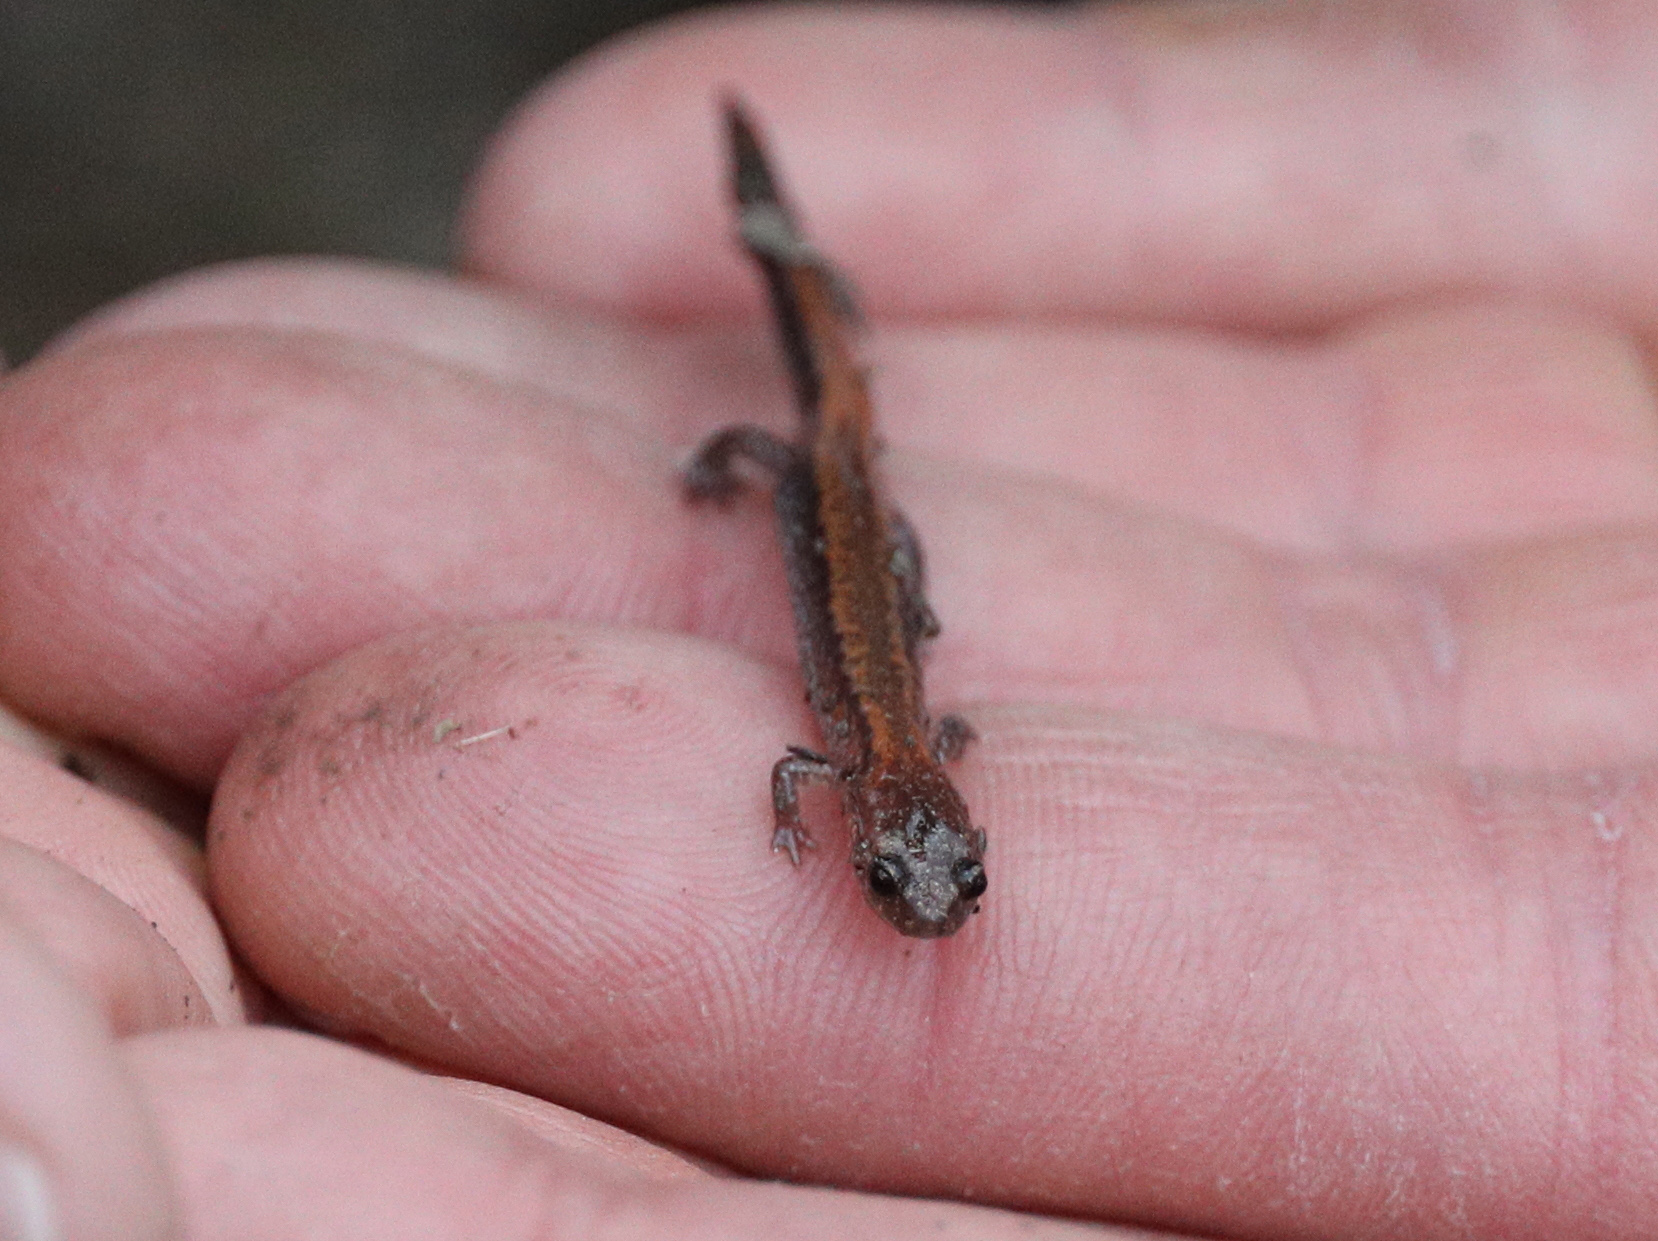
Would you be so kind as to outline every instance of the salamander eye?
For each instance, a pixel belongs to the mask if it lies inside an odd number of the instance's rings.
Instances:
[[[970,859],[961,859],[953,867],[952,877],[959,894],[966,899],[977,899],[987,891],[987,876],[984,866],[978,861]]]
[[[866,881],[871,892],[878,896],[893,898],[899,894],[903,878],[903,872],[899,864],[886,857],[877,857],[870,863],[866,876]]]

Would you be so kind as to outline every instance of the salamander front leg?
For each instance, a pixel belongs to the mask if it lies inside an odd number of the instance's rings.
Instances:
[[[840,772],[826,757],[799,747],[789,746],[789,754],[775,764],[772,775],[772,789],[775,818],[775,826],[772,844],[772,851],[786,851],[794,865],[800,865],[800,847],[815,848],[801,821],[798,797],[798,785],[803,782],[822,782],[839,780]]]
[[[935,759],[941,763],[953,761],[961,756],[969,742],[977,739],[977,732],[966,719],[956,714],[946,714],[936,722],[932,740],[932,749]]]
[[[741,490],[744,482],[734,467],[738,458],[745,458],[778,477],[799,459],[800,448],[761,428],[749,425],[735,425],[715,433],[700,445],[682,475],[686,494],[693,500],[727,501]]]

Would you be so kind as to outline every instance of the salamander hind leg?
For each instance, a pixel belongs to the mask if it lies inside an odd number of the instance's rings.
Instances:
[[[797,786],[804,782],[825,782],[838,780],[841,772],[825,757],[803,748],[791,746],[787,755],[775,764],[772,775],[772,789],[775,823],[772,845],[772,852],[786,851],[794,865],[800,865],[800,848],[815,848],[801,821]]]
[[[888,525],[891,542],[890,569],[898,583],[905,644],[913,658],[921,642],[939,636],[941,627],[925,596],[924,585],[925,568],[920,543],[913,528],[900,510],[893,508],[888,511]]]
[[[978,733],[964,717],[954,714],[946,714],[936,722],[932,740],[932,748],[935,759],[941,763],[954,761],[963,754],[969,742],[977,739]]]
[[[749,425],[736,425],[714,433],[701,444],[681,474],[685,491],[692,500],[728,501],[742,489],[743,481],[736,468],[738,459],[747,459],[774,476],[780,475],[799,460],[800,451],[797,446],[761,428]]]

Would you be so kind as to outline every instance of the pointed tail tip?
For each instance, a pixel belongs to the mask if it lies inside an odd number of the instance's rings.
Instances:
[[[735,92],[728,91],[722,96],[721,107],[725,122],[730,155],[733,192],[739,206],[780,205],[780,197],[762,143],[745,105]]]

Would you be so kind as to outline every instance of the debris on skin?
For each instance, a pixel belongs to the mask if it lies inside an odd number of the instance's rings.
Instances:
[[[452,748],[458,750],[505,735],[510,739],[516,740],[519,734],[518,727],[514,725],[502,725],[482,732],[469,735],[450,742],[446,740],[454,733],[461,731],[463,727],[460,721],[447,717],[434,725],[432,733],[433,744],[447,744]]]
[[[95,740],[65,738],[0,704],[0,742],[36,755],[102,791],[144,808],[195,840],[204,840],[207,815],[207,799],[156,771],[138,759],[110,745]]]
[[[482,733],[472,735],[458,740],[453,743],[453,748],[459,749],[503,735],[507,736],[511,739],[517,739],[517,731],[512,725],[503,725]]]

